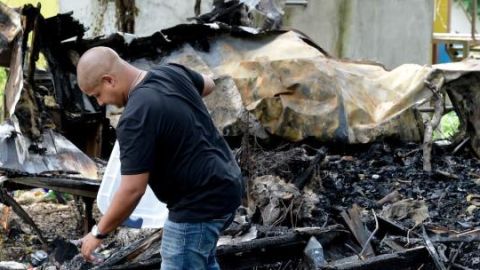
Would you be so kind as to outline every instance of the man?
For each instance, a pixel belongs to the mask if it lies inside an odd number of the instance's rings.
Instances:
[[[161,251],[162,261],[161,269],[219,269],[215,256],[216,245],[220,232],[230,224],[236,209],[240,204],[242,190],[240,170],[226,142],[218,132],[201,98],[211,93],[215,85],[212,79],[180,65],[170,64],[160,66],[147,72],[131,65],[119,57],[115,51],[106,47],[96,47],[85,52],[79,60],[77,67],[77,78],[80,89],[87,95],[95,98],[100,105],[109,104],[125,107],[117,128],[117,138],[119,142],[122,178],[121,184],[105,214],[91,232],[82,239],[82,253],[86,260],[93,261],[92,253],[100,244],[103,238],[123,222],[132,212],[144,193],[148,183],[160,201],[167,204],[170,216],[164,225]]]

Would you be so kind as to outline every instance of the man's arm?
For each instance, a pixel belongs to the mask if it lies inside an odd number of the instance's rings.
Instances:
[[[212,78],[206,75],[202,74],[201,74],[203,78],[204,83],[204,87],[202,93],[202,97],[206,97],[207,96],[214,90],[215,86],[215,84]]]
[[[149,173],[142,173],[144,174],[130,175],[122,175],[122,180],[118,190],[117,191],[114,196],[111,204],[104,216],[101,219],[97,226],[99,231],[103,234],[106,234],[111,232],[123,222],[134,210],[147,188]],[[93,261],[94,259],[91,254],[101,243],[101,239],[97,239],[89,232],[82,240],[82,254],[86,260]]]

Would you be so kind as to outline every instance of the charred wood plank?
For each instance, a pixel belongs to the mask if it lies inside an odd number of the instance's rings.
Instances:
[[[200,23],[210,23],[218,21],[226,23],[229,25],[242,25],[239,22],[240,18],[238,15],[244,4],[236,1],[231,1],[226,3],[223,1],[215,1],[219,4],[217,5],[214,4],[214,10],[208,13],[203,14],[197,17],[189,18],[190,20],[193,19]]]
[[[93,205],[94,199],[89,197],[81,197],[82,200],[85,208],[85,215],[82,215],[83,226],[83,230],[84,234],[88,234],[93,226],[95,222],[93,218]]]
[[[423,238],[425,243],[428,251],[437,269],[442,270],[446,270],[446,268],[439,256],[437,251],[433,245],[432,241],[430,239],[427,234],[424,226],[422,224]]]
[[[463,148],[468,141],[470,141],[470,137],[468,137],[464,139],[459,143],[458,144],[454,149],[452,152],[452,155],[455,155],[459,150]]]
[[[299,190],[302,190],[311,178],[315,167],[320,164],[320,163],[326,156],[326,150],[322,148],[323,149],[318,149],[316,154],[314,158],[312,160],[309,165],[300,175],[300,176],[295,179],[293,183]]]
[[[379,224],[377,216],[374,211],[373,209],[372,212],[374,216],[376,225],[376,226],[374,230],[371,234],[367,240],[364,244],[360,253],[359,254],[360,257],[363,258],[364,258],[364,254],[365,254],[367,249],[370,247],[370,243],[373,238],[378,231],[379,229]]]
[[[91,157],[95,157],[97,158],[101,156],[103,140],[102,136],[103,130],[103,124],[104,123],[100,122],[94,124],[94,128],[90,130],[84,132],[86,137],[86,142],[85,153]]]
[[[194,9],[194,13],[197,18],[200,14],[201,10],[201,0],[196,0],[195,2]]]
[[[420,112],[427,113],[431,113],[435,112],[435,108],[433,107],[426,107],[424,108],[418,108],[417,110]],[[454,110],[455,108],[452,106],[445,106],[444,111],[445,109],[445,113],[447,113]]]
[[[437,170],[439,169],[435,170],[434,169],[434,173],[440,176],[456,180],[460,179],[460,177],[451,173],[441,170]]]
[[[40,49],[39,46],[39,24],[41,19],[39,15],[41,14],[37,13],[33,19],[33,24],[31,44],[28,65],[27,79],[28,83],[32,86],[33,89],[34,83],[34,75],[36,67],[36,61],[38,60],[39,56]],[[40,13],[41,6],[40,3],[37,3],[37,9]],[[29,39],[28,38],[24,38],[25,42]]]
[[[152,233],[147,237],[143,239],[136,241],[126,248],[119,251],[103,262],[99,267],[92,268],[96,270],[107,269],[112,269],[112,266],[120,264],[127,263],[137,257],[155,243],[161,241],[163,233],[163,229],[158,229]]]
[[[322,246],[326,246],[339,237],[348,233],[339,226],[333,226],[325,228],[303,228],[280,236],[263,238],[232,245],[219,246],[216,253],[218,261],[222,268],[229,269],[250,269],[254,267],[281,261],[285,261],[292,258],[303,257],[303,249],[312,235],[320,242]]]
[[[127,260],[131,261],[138,257],[156,243],[161,241],[161,240],[163,236],[163,229],[160,229],[157,231],[150,237],[144,241],[142,241],[142,243],[138,248],[134,250],[126,256]]]
[[[325,269],[346,270],[379,270],[390,269],[388,270],[404,269],[409,266],[421,264],[423,262],[425,262],[428,257],[428,250],[422,246],[390,254],[385,254],[369,258],[363,261],[360,260],[348,262],[341,262],[339,265],[334,262],[331,263],[332,267],[329,267]]]
[[[345,263],[337,264],[334,262],[329,266],[321,268],[327,270],[382,270],[386,269],[393,270],[399,270],[409,266],[423,264],[428,257],[428,252],[424,246],[394,253],[381,255],[369,258],[364,261],[354,261]],[[134,263],[127,263],[122,265],[112,266],[108,269],[124,270],[122,269],[160,269],[161,258],[153,258],[145,261]],[[243,265],[239,264],[224,264],[222,256],[217,255],[220,265],[224,269],[248,269],[252,267],[248,263]],[[262,258],[262,256],[252,256],[249,260],[258,260]],[[219,250],[223,249],[219,246]]]
[[[303,245],[307,243],[311,236],[315,236],[322,245],[326,245],[341,234],[347,233],[339,226],[331,226],[333,227],[321,228],[314,227],[310,228],[304,228],[278,236],[262,238],[231,245],[220,246],[217,252],[217,256],[233,254],[237,254],[256,251],[263,252],[262,249],[265,249],[269,247],[277,247],[294,245],[303,244]],[[302,253],[302,249],[298,252]]]
[[[232,245],[222,245],[217,248],[217,258],[222,269],[249,269],[253,267],[278,261],[283,261],[290,258],[303,256],[303,249],[311,236],[315,236],[323,246],[328,245],[337,238],[348,233],[340,226],[332,226],[325,228],[302,228],[285,234],[280,236],[268,237]],[[155,232],[149,237],[143,240],[133,244],[126,249],[121,251],[114,255],[115,259],[110,258],[101,265],[93,269],[158,269],[161,262],[161,258],[155,258],[151,257],[143,261],[133,263],[128,261],[132,259],[131,255],[143,252],[142,246],[144,250],[148,249],[147,243],[153,243],[160,240],[160,236],[161,230]],[[125,263],[121,265],[117,264]]]
[[[447,263],[450,265],[447,266],[447,270],[450,270],[452,265],[454,264],[457,258],[457,257],[462,249],[464,244],[465,243],[461,243],[456,250],[453,256],[451,256],[451,260]]]
[[[109,269],[114,270],[139,270],[152,269],[156,269],[154,270],[160,269],[160,267],[162,259],[159,257],[155,258],[153,258],[148,260],[139,262],[122,264],[122,265],[111,266]]]
[[[452,265],[454,269],[467,270],[474,270],[474,269],[466,267],[456,263],[452,264]]]
[[[390,235],[407,236],[408,234],[408,229],[400,225],[381,216],[377,216],[379,223],[380,228],[378,234],[378,238],[383,238],[387,233]],[[411,230],[410,235],[411,236],[418,237],[418,234],[412,231]]]
[[[382,239],[382,243],[383,243],[392,249],[397,252],[406,250],[407,249],[397,243],[392,239],[387,237],[386,237]]]
[[[82,178],[55,177],[35,176],[21,176],[19,177],[8,177],[8,181],[34,187],[46,188],[60,192],[64,192],[85,197],[96,198],[98,191],[101,182],[97,180]]]
[[[433,236],[430,240],[434,243],[441,243],[445,244],[454,243],[480,243],[480,236],[450,236],[446,237],[442,236]],[[423,238],[411,237],[408,238],[404,236],[389,236],[394,240],[399,241],[405,243],[409,242],[411,244],[420,244],[423,242]]]
[[[458,237],[454,236],[448,237],[442,237],[432,238],[431,241],[435,243],[479,243],[480,241],[480,236],[476,235],[478,236],[462,236]]]
[[[386,195],[381,199],[376,202],[377,207],[378,206],[381,206],[385,204],[386,203],[398,201],[400,197],[400,192],[399,194],[398,190],[395,190],[390,193]]]
[[[38,236],[40,240],[43,244],[46,244],[47,242],[43,236],[42,233],[32,219],[20,205],[8,194],[4,188],[0,188],[0,201],[4,204],[11,207],[16,214],[29,225],[31,226],[34,231]]]
[[[364,254],[366,258],[375,255],[372,247],[368,242],[369,234],[365,228],[363,223],[360,218],[360,207],[354,203],[353,207],[348,210],[348,214],[345,210],[341,214],[341,215],[350,230],[353,234],[360,245],[365,248]]]

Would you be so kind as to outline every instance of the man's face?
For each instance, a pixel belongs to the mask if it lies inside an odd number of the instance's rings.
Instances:
[[[112,77],[108,76],[104,76],[98,84],[90,89],[86,89],[84,92],[89,96],[94,97],[97,101],[97,103],[101,106],[108,104],[109,105],[114,105],[118,107],[124,106],[124,102],[122,94],[122,90],[118,89],[118,85]]]

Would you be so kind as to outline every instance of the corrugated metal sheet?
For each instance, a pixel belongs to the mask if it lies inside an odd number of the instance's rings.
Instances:
[[[76,175],[84,178],[97,179],[97,168],[94,162],[63,136],[51,130],[43,131],[40,141],[33,144],[31,140],[22,134],[15,122],[15,118],[12,119],[0,125],[0,170],[16,171],[20,173],[25,173],[37,175],[49,175],[53,174],[72,175]]]

